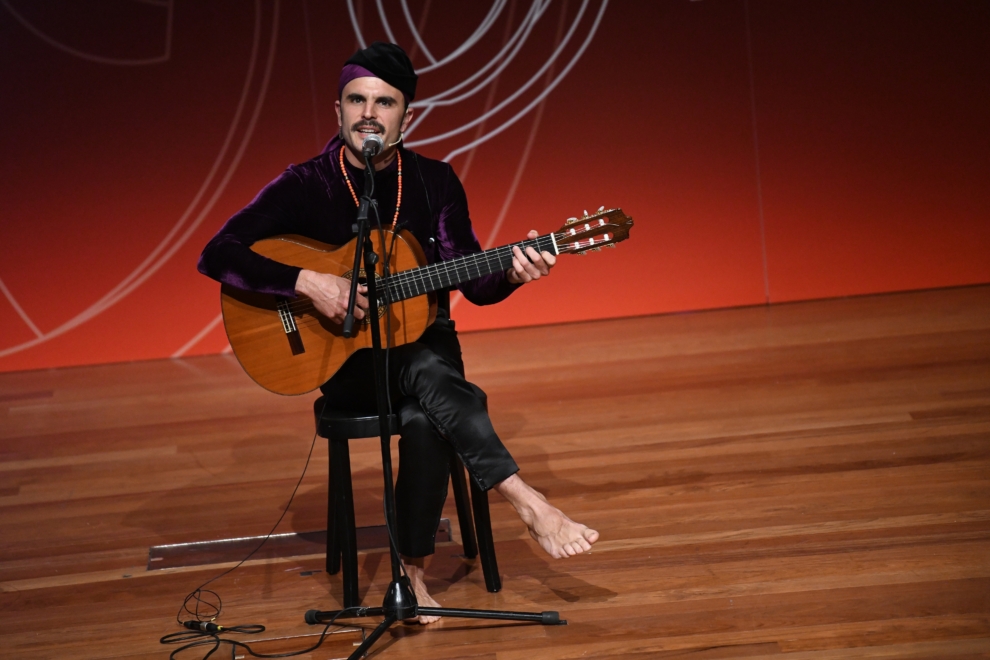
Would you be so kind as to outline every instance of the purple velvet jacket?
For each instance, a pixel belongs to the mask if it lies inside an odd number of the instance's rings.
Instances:
[[[300,268],[279,263],[255,253],[249,247],[257,240],[281,234],[296,234],[334,245],[343,245],[353,238],[351,230],[358,209],[340,171],[339,152],[343,144],[338,136],[332,140],[320,155],[304,163],[292,166],[264,188],[250,204],[230,218],[204,248],[198,266],[200,272],[220,282],[250,291],[295,297],[295,285]],[[480,251],[480,246],[471,226],[466,198],[462,185],[450,165],[402,149],[403,173],[403,195],[398,221],[399,228],[408,229],[421,244],[429,262],[444,261]],[[467,299],[478,305],[492,304],[503,300],[516,289],[503,272],[458,285]],[[390,226],[395,210],[398,181],[396,160],[390,166],[375,174],[375,193],[383,226]],[[358,195],[363,187],[363,171],[354,168],[345,160],[348,176]]]

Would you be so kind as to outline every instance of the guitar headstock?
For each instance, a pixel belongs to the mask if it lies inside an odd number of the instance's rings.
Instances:
[[[569,218],[565,224],[554,236],[559,254],[566,252],[582,254],[588,251],[600,251],[602,247],[615,247],[617,243],[629,238],[629,229],[633,226],[633,220],[620,209],[607,210],[601,206],[597,212],[589,215],[586,210],[581,218]]]

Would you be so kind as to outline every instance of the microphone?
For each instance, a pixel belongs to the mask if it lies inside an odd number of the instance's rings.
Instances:
[[[363,139],[362,146],[362,153],[367,158],[372,158],[381,153],[384,148],[384,143],[382,138],[376,134],[372,134]]]
[[[204,621],[197,621],[191,620],[189,621],[185,621],[182,625],[188,629],[198,631],[209,633],[216,633],[221,632],[225,629],[223,627],[212,622]]]

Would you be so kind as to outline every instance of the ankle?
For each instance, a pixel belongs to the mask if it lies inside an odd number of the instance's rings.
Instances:
[[[520,513],[524,511],[533,512],[536,507],[545,500],[539,493],[525,482],[516,473],[502,482],[496,485],[495,489]]]

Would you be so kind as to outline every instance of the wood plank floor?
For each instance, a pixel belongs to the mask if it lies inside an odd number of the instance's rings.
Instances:
[[[505,502],[493,494],[493,522],[504,591],[488,594],[479,568],[456,556],[460,546],[443,545],[427,570],[432,591],[444,606],[559,611],[570,625],[555,627],[446,620],[431,627],[399,626],[375,647],[374,657],[503,660],[546,658],[990,658],[990,287],[966,288],[469,334],[462,337],[470,377],[489,393],[493,420],[529,481],[573,517],[601,530],[602,540],[589,555],[555,562],[540,553]],[[150,546],[267,534],[277,519],[306,462],[312,439],[311,396],[287,398],[267,393],[250,382],[230,356],[0,374],[0,656],[15,658],[167,658],[157,638],[176,629],[175,614],[186,594],[227,565],[146,570]],[[305,610],[338,608],[341,576],[327,576],[320,554],[250,562],[211,585],[223,597],[222,625],[262,623],[268,631],[246,639],[260,652],[287,652],[313,643],[315,630],[302,622]],[[278,531],[308,532],[325,528],[327,451],[318,441],[301,489]],[[381,486],[377,443],[353,442],[352,457],[359,524],[380,524]],[[389,570],[385,554],[369,551],[359,556],[364,603],[380,605]],[[360,635],[343,631],[306,658],[345,658]]]

